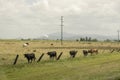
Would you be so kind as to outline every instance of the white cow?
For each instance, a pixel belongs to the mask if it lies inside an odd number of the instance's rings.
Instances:
[[[29,43],[25,43],[24,42],[23,47],[28,47]]]

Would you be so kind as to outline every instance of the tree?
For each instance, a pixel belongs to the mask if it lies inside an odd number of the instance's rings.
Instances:
[[[92,40],[90,36],[88,40],[89,41],[91,41]]]
[[[95,39],[92,39],[92,41],[97,42],[99,40]]]
[[[88,37],[86,36],[85,40],[88,41]]]

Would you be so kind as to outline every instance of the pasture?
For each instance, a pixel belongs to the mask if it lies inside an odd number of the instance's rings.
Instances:
[[[64,41],[64,45],[60,45],[60,41],[42,40],[39,41],[35,40],[30,41],[10,40],[0,40],[0,80],[28,80],[26,79],[33,80],[120,80],[120,52],[117,51],[111,52],[112,49],[118,49],[120,48],[120,44],[116,42],[84,42],[68,41]],[[36,56],[37,61],[39,57],[42,53],[45,53],[45,54],[40,62],[35,62],[28,64],[26,58],[24,58],[23,54],[25,53],[34,52],[32,51],[36,50],[35,54]],[[92,48],[96,48],[99,50],[99,54],[97,55],[92,55],[94,56],[89,55],[85,57],[84,56],[82,52],[83,49],[89,49]],[[60,59],[61,60],[55,61],[57,60],[50,60],[48,55],[46,54],[49,51],[56,51],[58,55],[62,52],[63,52],[63,54]],[[75,58],[74,59],[70,58],[69,51],[72,50],[77,50],[78,52]],[[14,60],[17,54],[19,55],[19,57],[16,65],[13,65]],[[30,45],[27,47],[23,47],[22,45],[27,42],[29,42]]]

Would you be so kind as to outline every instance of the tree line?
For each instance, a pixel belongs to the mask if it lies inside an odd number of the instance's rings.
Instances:
[[[79,38],[81,39],[76,39],[76,41],[91,41],[95,42],[99,41],[95,38],[87,37],[88,36],[84,37]]]

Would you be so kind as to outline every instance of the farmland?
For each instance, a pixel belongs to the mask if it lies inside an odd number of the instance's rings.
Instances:
[[[110,53],[111,49],[115,49],[118,48],[119,50],[120,44],[117,42],[84,42],[68,41],[64,41],[64,45],[60,45],[60,41],[42,40],[38,41],[38,40],[25,41],[15,40],[0,40],[0,80],[28,80],[26,79],[33,80],[120,80],[120,52],[115,51],[112,53]],[[35,54],[37,59],[39,58],[39,57],[42,53],[46,53],[49,51],[57,51],[57,52],[59,55],[62,51],[63,53],[63,54],[60,59],[61,60],[55,61],[57,60],[49,60],[49,56],[46,54],[45,54],[40,62],[34,62],[30,64],[28,64],[26,59],[24,58],[23,54],[26,53],[33,52],[33,50],[36,50]],[[92,48],[96,48],[99,50],[99,54],[97,55],[92,55],[94,56],[89,55],[86,57],[83,56],[82,51],[84,49],[89,49]],[[72,50],[77,50],[78,52],[75,58],[73,59],[70,58],[69,51]],[[17,54],[19,55],[19,57],[16,65],[12,65]],[[27,47],[24,47],[23,49],[22,45],[26,42],[28,42],[31,44]],[[52,43],[53,45],[50,44]]]

